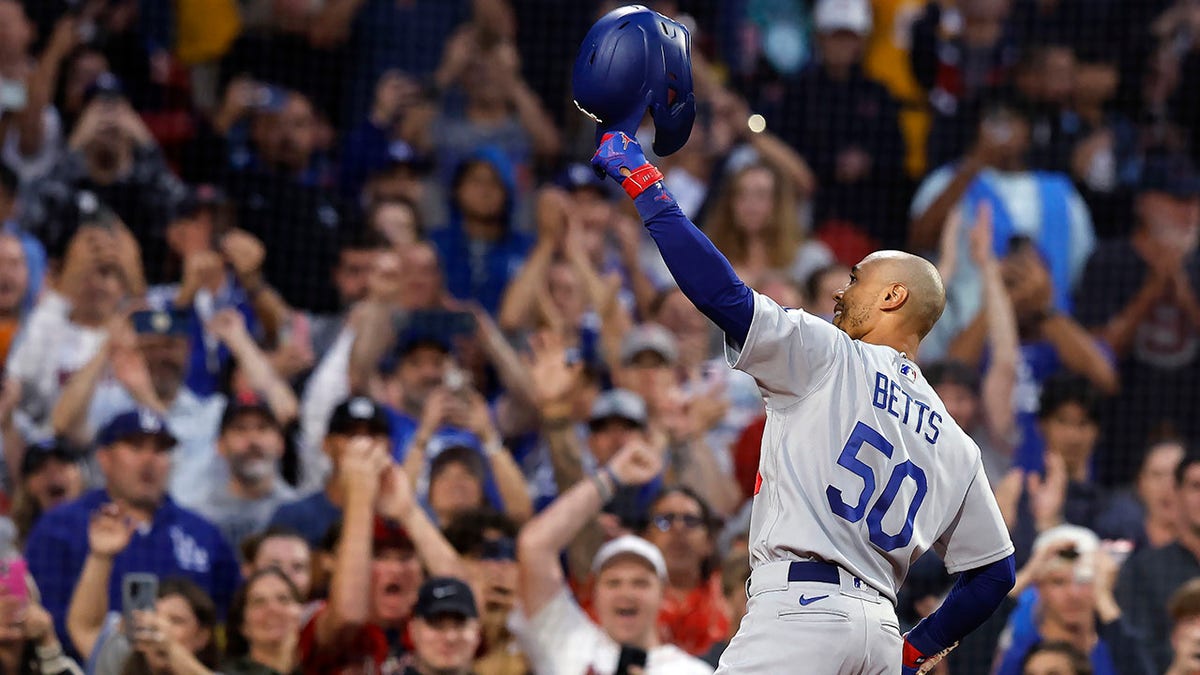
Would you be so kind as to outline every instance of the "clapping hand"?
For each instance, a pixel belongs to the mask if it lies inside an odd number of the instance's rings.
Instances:
[[[649,483],[662,473],[664,466],[663,449],[652,445],[644,439],[636,438],[625,445],[613,458],[607,465],[609,469],[622,486],[639,486]]]
[[[94,555],[110,559],[122,552],[129,544],[136,526],[133,520],[117,504],[109,503],[102,506],[94,512],[89,523],[88,532],[89,551]]]

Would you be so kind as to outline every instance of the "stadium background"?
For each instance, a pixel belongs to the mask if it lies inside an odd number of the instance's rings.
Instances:
[[[455,324],[471,304],[498,321],[512,349],[525,355],[536,330],[557,332],[602,388],[663,370],[662,392],[644,383],[651,427],[695,426],[714,474],[693,483],[724,522],[738,523],[753,482],[756,411],[753,391],[706,366],[721,342],[671,297],[669,280],[622,198],[583,168],[593,149],[591,124],[571,103],[570,70],[581,36],[609,3],[557,0],[0,0],[0,95],[5,233],[20,248],[27,274],[5,257],[2,288],[21,296],[4,311],[6,492],[15,503],[25,477],[21,458],[66,429],[56,416],[63,391],[96,351],[119,307],[177,305],[181,281],[202,324],[226,306],[241,309],[252,337],[296,396],[281,473],[300,493],[320,488],[325,469],[318,451],[329,411],[352,391],[404,408],[386,372],[344,373],[328,391],[310,383],[360,301],[434,323],[413,328],[455,338],[454,355],[498,412],[510,393],[493,360]],[[1089,527],[1106,541],[1102,555],[1140,554],[1179,538],[1188,554],[1122,570],[1116,598],[1136,629],[1149,633],[1160,669],[1170,662],[1164,598],[1200,570],[1200,509],[1168,478],[1139,473],[1150,448],[1200,441],[1200,176],[1200,3],[1184,0],[886,0],[811,3],[804,0],[679,0],[651,4],[692,27],[699,113],[692,140],[681,153],[657,160],[682,206],[758,290],[825,316],[847,266],[877,247],[929,254],[947,275],[952,304],[920,359],[981,446],[1024,565],[1036,534],[1061,521]],[[90,290],[70,274],[93,265],[121,268],[122,302],[89,319],[96,330],[66,347],[30,319],[50,296],[86,304]],[[253,387],[230,376],[224,331],[193,325],[186,384],[198,397],[253,395]],[[535,420],[503,434],[538,510],[553,499]],[[956,652],[951,673],[988,673],[1007,615],[1001,615]],[[935,563],[919,567],[901,607],[909,621],[949,584]],[[251,235],[213,253],[206,241],[190,248],[182,229],[197,221]],[[92,227],[112,232],[118,219],[131,233],[107,253],[81,254],[78,233]],[[84,114],[96,100],[128,103],[140,120]],[[102,177],[128,141],[133,169],[111,181]],[[715,526],[717,562],[739,534],[736,526]],[[229,298],[206,289],[227,271],[233,281]],[[652,321],[667,325],[667,334],[633,327]],[[626,347],[615,325],[640,336]],[[29,331],[54,347],[29,348]],[[267,309],[257,301],[261,284],[271,291]],[[646,517],[634,504],[626,522]]]

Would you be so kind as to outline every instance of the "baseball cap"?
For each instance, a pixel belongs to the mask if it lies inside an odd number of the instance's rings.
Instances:
[[[64,440],[55,438],[41,441],[28,446],[23,454],[19,470],[22,479],[39,471],[46,462],[53,459],[66,463],[72,463],[81,461],[85,455],[81,451],[68,445]]]
[[[1063,524],[1044,531],[1035,539],[1031,551],[1035,553],[1045,548],[1063,543],[1071,543],[1078,555],[1084,555],[1092,553],[1099,549],[1100,543],[1099,537],[1091,530],[1077,525]]]
[[[178,441],[170,431],[164,418],[154,411],[143,408],[139,408],[120,413],[109,420],[101,429],[96,438],[98,446],[103,447],[133,438],[147,436],[156,437],[160,442],[162,446],[167,448],[175,446]]]
[[[376,555],[381,551],[389,549],[397,549],[410,550],[414,548],[413,542],[405,529],[397,524],[381,517],[375,517],[373,533],[373,550]]]
[[[133,312],[130,317],[130,321],[136,333],[140,335],[160,335],[178,337],[191,337],[193,322],[191,312],[177,309],[168,311],[160,310],[141,310]]]
[[[413,616],[425,619],[447,615],[452,615],[464,618],[474,618],[478,616],[475,598],[469,586],[460,579],[449,577],[434,577],[425,581],[419,589],[416,603],[413,610]]]
[[[210,184],[199,184],[189,189],[187,193],[177,206],[176,213],[178,217],[186,218],[194,216],[204,210],[225,206],[228,202],[228,198],[220,188]]]
[[[872,26],[872,20],[871,11],[867,0],[819,0],[814,12],[814,25],[818,33],[830,33],[844,30],[863,36],[870,33]]]
[[[261,416],[273,426],[279,429],[279,424],[269,406],[263,400],[253,397],[241,397],[232,400],[227,404],[221,418],[219,429],[222,433],[235,421],[243,415],[256,414]]]
[[[593,404],[589,418],[589,424],[593,426],[605,420],[614,419],[620,419],[630,421],[641,427],[645,427],[648,419],[646,406],[642,398],[635,393],[625,389],[611,389],[600,394]]]
[[[621,343],[620,354],[621,364],[626,365],[632,362],[637,355],[649,351],[657,354],[669,364],[676,364],[678,357],[678,348],[674,336],[665,328],[658,324],[646,323],[635,327],[626,334]]]
[[[1138,188],[1140,192],[1163,192],[1180,199],[1187,199],[1200,195],[1200,179],[1192,162],[1184,155],[1172,153],[1153,156],[1147,159],[1142,169]]]
[[[391,427],[384,409],[370,398],[363,396],[355,396],[344,401],[335,408],[330,418],[327,434],[348,434],[362,427],[366,427],[369,433],[375,434],[390,435]]]
[[[594,557],[591,570],[594,574],[598,573],[610,562],[616,557],[624,555],[632,555],[640,558],[650,565],[660,579],[665,580],[667,576],[665,561],[659,549],[652,543],[635,535],[627,534],[616,538],[604,544],[598,551]]]
[[[390,142],[386,149],[386,155],[381,170],[388,170],[403,167],[411,168],[417,171],[423,171],[429,168],[430,164],[429,159],[406,141],[398,139]]]
[[[125,98],[125,92],[121,80],[114,74],[110,72],[104,72],[97,76],[95,80],[85,88],[83,102],[85,106],[97,97],[110,98]]]
[[[570,192],[582,189],[591,189],[601,193],[605,196],[611,196],[607,181],[597,175],[590,165],[579,162],[568,165],[556,178],[555,183],[558,187]]]

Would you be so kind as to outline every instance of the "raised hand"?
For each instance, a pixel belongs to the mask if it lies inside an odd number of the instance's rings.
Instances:
[[[251,279],[260,274],[266,253],[264,244],[257,238],[245,231],[238,229],[232,229],[222,237],[219,244],[221,252],[240,280],[246,280]]]
[[[393,462],[385,467],[380,478],[377,510],[380,515],[397,522],[403,522],[412,511],[416,504],[409,476],[400,465]]]
[[[1029,505],[1038,530],[1041,531],[1058,524],[1062,518],[1062,510],[1065,502],[1068,482],[1068,476],[1064,460],[1056,453],[1047,453],[1045,459],[1046,470],[1044,478],[1032,472],[1026,476],[1026,488],[1029,498]]]
[[[613,458],[607,465],[622,486],[640,486],[648,483],[661,474],[664,467],[663,448],[653,446],[645,440],[636,438],[625,445]]]
[[[562,406],[569,405],[570,394],[575,390],[582,372],[582,363],[568,359],[568,352],[561,334],[554,331],[543,331],[533,335],[530,339],[530,356],[528,360],[531,379],[533,383],[538,405],[544,416],[548,412],[563,413]]]
[[[36,602],[30,602],[24,609],[23,631],[25,640],[43,646],[58,642],[53,629],[53,619],[47,610]]]
[[[374,498],[379,492],[382,472],[391,464],[391,458],[387,450],[387,442],[371,437],[359,436],[351,439],[343,450],[339,464],[339,475],[346,492],[362,492]]]
[[[977,210],[974,224],[969,234],[971,258],[977,266],[982,267],[995,261],[995,257],[993,245],[993,228],[992,209],[990,204],[986,202],[981,202]]]
[[[90,552],[95,555],[111,559],[124,550],[129,544],[136,526],[133,520],[116,504],[109,503],[102,506],[94,512],[90,520],[88,530],[88,540]]]
[[[227,345],[250,337],[246,327],[245,318],[237,309],[229,307],[218,311],[206,325],[208,331]]]

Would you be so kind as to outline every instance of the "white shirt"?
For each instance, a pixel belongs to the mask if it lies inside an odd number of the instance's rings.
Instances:
[[[70,305],[62,296],[47,290],[30,315],[7,360],[7,377],[20,381],[22,394],[17,411],[17,424],[27,438],[45,438],[53,434],[49,426],[50,414],[67,380],[93,358],[106,338],[106,331],[75,324],[69,320]]]
[[[535,675],[609,675],[615,671],[619,660],[620,648],[603,630],[592,622],[573,599],[567,589],[563,588],[560,593],[527,622],[514,622],[519,642],[527,657]],[[713,669],[704,662],[671,645],[661,645],[648,651],[645,675],[711,675]]]
[[[839,565],[894,600],[912,562],[934,547],[952,574],[989,564],[1010,555],[1014,549],[987,480],[977,445],[958,427],[918,368],[895,348],[859,342],[825,321],[801,310],[785,310],[767,297],[755,292],[754,316],[744,346],[727,350],[731,366],[755,376],[766,403],[767,417],[760,460],[761,488],[754,498],[749,539],[752,566],[774,561],[818,559]]]

